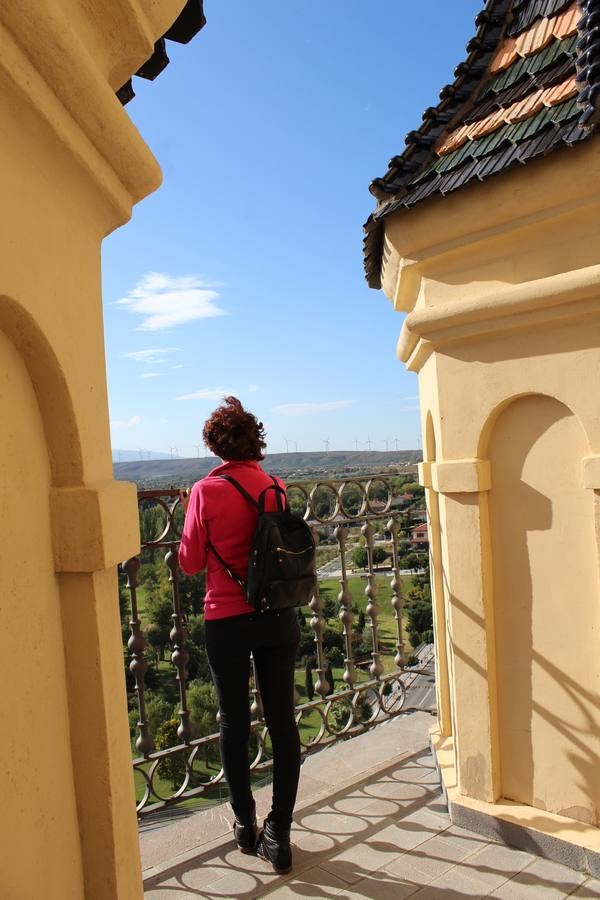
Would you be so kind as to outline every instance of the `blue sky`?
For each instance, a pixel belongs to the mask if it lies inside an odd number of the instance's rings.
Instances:
[[[362,224],[374,205],[367,184],[386,170],[388,158],[403,151],[405,134],[420,124],[422,111],[433,103],[463,57],[482,0],[368,0],[254,0],[205,0],[207,25],[189,46],[168,45],[171,63],[153,83],[133,79],[137,95],[126,109],[163,166],[164,186],[136,207],[131,222],[105,240],[103,251],[105,330],[113,448],[177,451],[179,456],[203,455],[201,426],[224,392],[237,394],[266,424],[269,452],[291,450],[416,448],[419,431],[417,379],[396,359],[395,348],[402,321],[382,293],[367,289],[362,270]]]

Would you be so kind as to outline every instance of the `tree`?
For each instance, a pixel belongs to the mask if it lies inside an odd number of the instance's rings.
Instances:
[[[218,729],[217,718],[218,704],[213,683],[203,683],[196,680],[189,683],[187,693],[188,709],[190,713],[190,723],[194,737],[203,737],[216,733]],[[218,743],[206,744],[204,755],[206,762],[218,760]]]
[[[361,609],[358,616],[358,629],[361,633],[364,631],[366,624],[366,617],[365,612]]]
[[[414,571],[419,568],[420,562],[419,558],[414,552],[407,554],[404,558],[404,565],[409,569]]]
[[[312,701],[314,697],[314,685],[313,680],[311,660],[307,659],[305,666],[305,680],[306,696],[308,701]]]
[[[331,665],[338,668],[342,668],[345,662],[345,658],[344,654],[341,650],[336,647],[333,647],[326,652],[326,657],[329,661]]]
[[[329,689],[328,693],[332,694],[335,690],[335,682],[332,667],[331,661],[329,659],[324,673],[325,680],[329,683]]]
[[[381,547],[375,547],[373,551],[373,561],[375,565],[383,563],[390,555],[389,553]]]
[[[186,769],[185,760],[181,754],[168,756],[161,760],[157,767],[160,777],[171,782],[173,790],[177,789],[181,784],[185,776]],[[155,739],[155,744],[156,750],[161,750],[176,746],[180,743],[180,739],[176,733],[180,723],[178,718],[171,718],[162,723],[159,727]]]
[[[430,588],[427,584],[424,588],[414,588],[409,592],[405,608],[407,616],[407,628],[411,644],[415,647],[422,643],[431,643],[433,639],[433,619]]]
[[[188,576],[180,570],[178,573],[178,580],[180,608],[184,615],[189,616],[193,614],[197,615],[202,612],[204,604],[205,589],[205,575],[202,573],[192,576]]]
[[[337,613],[337,605],[335,599],[329,595],[324,597],[323,611],[322,613],[324,618],[328,621],[328,620],[336,617]]]
[[[367,548],[359,547],[352,551],[351,557],[354,565],[359,568],[366,569],[368,562],[368,553],[366,549]]]
[[[186,649],[188,653],[187,673],[190,681],[196,680],[203,683],[207,683],[211,682],[211,673],[206,650],[203,646],[198,646],[195,642],[186,641]]]
[[[154,652],[154,656],[157,662],[164,658],[165,648],[169,642],[169,630],[155,623],[152,622],[147,626],[145,634],[147,642]]]
[[[306,616],[302,609],[303,608],[298,608],[297,611],[297,616],[299,624],[301,628],[306,626]]]

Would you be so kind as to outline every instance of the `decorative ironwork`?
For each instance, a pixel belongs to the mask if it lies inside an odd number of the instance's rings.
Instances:
[[[296,707],[296,718],[300,727],[303,752],[308,752],[362,732],[387,719],[415,708],[407,699],[410,686],[419,676],[432,676],[428,666],[434,651],[429,647],[417,667],[405,668],[402,628],[403,600],[399,550],[402,507],[394,493],[391,476],[378,475],[343,481],[322,481],[312,485],[300,482],[288,485],[288,496],[293,509],[310,523],[321,551],[334,558],[321,566],[317,587],[309,605],[314,636],[316,667],[315,698]],[[193,735],[186,693],[188,676],[187,621],[180,600],[177,550],[183,516],[177,489],[140,491],[137,496],[141,511],[154,507],[164,518],[164,522],[153,521],[155,533],[143,535],[141,555],[123,563],[131,604],[130,637],[128,643],[138,711],[136,749],[140,756],[132,762],[138,783],[144,787],[137,805],[140,815],[208,793],[224,780],[222,769],[208,775],[207,761],[218,759],[218,732],[198,738]],[[179,698],[178,746],[155,750],[149,728],[145,690],[147,678],[147,644],[138,610],[138,579],[141,562],[155,557],[157,551],[167,551],[164,560],[168,568],[172,602],[171,656]],[[331,693],[325,669],[324,637],[326,622],[319,584],[324,577],[339,581],[336,613],[343,626],[344,667],[342,677],[343,686]],[[348,554],[363,544],[367,557],[365,581],[367,627],[371,633],[370,659],[356,658],[355,610],[350,589]],[[391,549],[391,608],[395,622],[395,657],[382,655],[375,549],[383,543]],[[264,771],[273,765],[256,674],[253,664],[251,692],[252,729],[257,749],[250,768],[254,772]],[[174,786],[165,790],[165,769]]]

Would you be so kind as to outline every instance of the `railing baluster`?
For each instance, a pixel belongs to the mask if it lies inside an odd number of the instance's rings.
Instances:
[[[352,642],[352,627],[354,615],[351,609],[351,596],[349,591],[345,556],[346,546],[347,528],[340,525],[333,530],[338,543],[341,565],[341,576],[340,581],[341,589],[338,595],[340,606],[339,617],[343,624],[343,632],[346,652],[345,657],[345,669],[342,677],[345,684],[352,687],[356,680]]]
[[[316,665],[317,680],[315,686],[315,690],[324,698],[329,692],[329,685],[324,675],[324,668],[323,637],[324,623],[322,612],[323,607],[320,596],[318,582],[317,582],[313,596],[309,604],[312,613],[311,626],[315,635],[316,655],[317,667]],[[312,530],[316,545],[319,539],[316,527]]]
[[[373,678],[379,678],[383,671],[383,666],[380,659],[378,636],[378,620],[377,587],[374,571],[373,548],[373,538],[374,532],[370,521],[368,521],[361,527],[361,532],[366,541],[368,560],[367,585],[365,591],[368,601],[366,608],[366,612],[371,621],[373,649],[372,656],[373,661],[369,669],[370,673]]]
[[[410,685],[420,675],[414,672],[408,680],[403,668],[405,657],[402,627],[403,599],[400,572],[400,545],[398,517],[389,500],[384,503],[377,494],[369,500],[372,483],[376,481],[386,484],[391,498],[390,477],[358,475],[352,488],[347,481],[320,482],[309,491],[301,485],[297,486],[307,499],[305,518],[319,543],[317,528],[332,526],[340,557],[339,600],[338,616],[343,625],[344,669],[342,679],[345,702],[357,701],[361,688],[369,698],[378,696],[376,720],[393,717],[408,707],[405,701]],[[130,668],[135,679],[139,718],[136,745],[140,757],[133,762],[139,778],[146,779],[145,793],[138,803],[138,811],[142,814],[201,795],[223,779],[222,772],[208,782],[187,783],[181,792],[162,799],[152,792],[152,774],[148,779],[149,765],[156,768],[161,761],[182,753],[175,746],[153,752],[143,685],[149,661],[145,656],[147,645],[139,617],[136,593],[141,559],[134,557],[123,564],[131,599],[131,635],[128,641],[131,658]],[[178,742],[188,745],[193,761],[203,750],[208,738],[193,738],[186,696],[188,657],[186,619],[181,607],[177,552],[179,535],[174,527],[174,512],[177,507],[177,491],[170,489],[140,492],[140,502],[160,505],[167,511],[168,523],[159,535],[153,528],[152,537],[142,546],[153,553],[164,548],[172,596],[172,661],[176,671],[180,698]],[[349,732],[337,728],[338,706],[328,700],[330,688],[325,674],[326,662],[323,645],[326,627],[318,582],[309,603],[316,658],[315,698],[306,705],[298,701],[296,714],[300,720],[303,745],[309,748],[362,731],[376,722],[372,717],[367,721],[356,717]],[[359,666],[355,661],[351,583],[346,558],[350,529],[359,528],[366,544],[367,568],[365,595],[367,599],[366,613],[371,627],[372,649],[368,672],[372,681],[358,684]],[[394,636],[396,669],[385,674],[379,647],[379,614],[377,582],[374,561],[374,526],[383,516],[389,516],[387,527],[391,535],[392,553],[391,602],[395,620]],[[252,716],[260,722],[258,740],[264,750],[263,709],[256,671],[253,660],[253,679],[251,705]],[[323,493],[326,489],[336,493],[337,504],[323,515]],[[270,755],[262,753],[255,761],[259,769],[273,764]],[[319,710],[323,722],[315,728],[312,711]],[[341,496],[346,489],[351,500],[345,508]],[[356,502],[357,492],[363,498],[359,506]],[[339,681],[336,694],[343,693]],[[207,741],[219,740],[215,733]],[[389,690],[395,683],[400,691]]]
[[[132,657],[129,667],[135,681],[138,709],[138,719],[137,726],[139,733],[135,743],[136,748],[140,754],[146,756],[153,751],[153,740],[149,732],[146,712],[144,688],[144,678],[147,667],[145,652],[147,645],[139,617],[137,603],[137,578],[140,567],[140,561],[138,557],[132,557],[123,563],[123,570],[127,577],[127,587],[130,591],[131,607],[131,616],[130,623],[131,635],[128,640],[127,645]]]
[[[253,698],[251,705],[251,714],[253,718],[260,719],[264,719],[264,713],[257,675],[256,666],[253,653],[251,659],[252,664],[253,684],[252,692]]]
[[[175,667],[177,672],[176,676],[178,683],[180,702],[179,716],[181,721],[176,733],[183,743],[188,743],[191,739],[191,729],[187,704],[186,690],[188,653],[185,647],[187,636],[180,609],[178,576],[178,548],[173,544],[169,549],[165,557],[165,562],[169,570],[169,580],[172,586],[173,618],[173,627],[170,633],[170,639],[174,649],[172,653],[171,660]]]
[[[392,604],[396,626],[397,637],[396,646],[397,651],[394,660],[396,666],[402,667],[404,663],[404,647],[402,631],[403,604],[402,579],[400,575],[399,560],[398,535],[399,526],[397,520],[393,517],[387,522],[387,529],[391,532],[392,540],[393,574],[390,584],[392,595]]]

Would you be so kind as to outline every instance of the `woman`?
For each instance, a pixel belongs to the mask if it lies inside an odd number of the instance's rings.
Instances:
[[[266,445],[263,425],[234,397],[227,397],[204,424],[203,435],[206,446],[224,462],[192,487],[190,495],[181,494],[186,513],[178,561],[188,576],[207,568],[207,590],[204,604],[206,648],[219,705],[221,758],[235,819],[233,827],[235,839],[241,852],[254,852],[270,862],[279,874],[291,870],[290,829],[300,770],[300,742],[294,714],[294,676],[299,629],[295,608],[257,612],[246,601],[244,590],[228,572],[247,573],[249,550],[257,519],[257,510],[222,474],[234,479],[256,500],[262,491],[274,482],[259,465]],[[252,796],[248,757],[250,726],[249,692],[250,652],[254,659],[263,706],[273,751],[273,803],[259,837],[257,828],[255,804]],[[276,510],[276,490],[267,491],[265,509]]]

